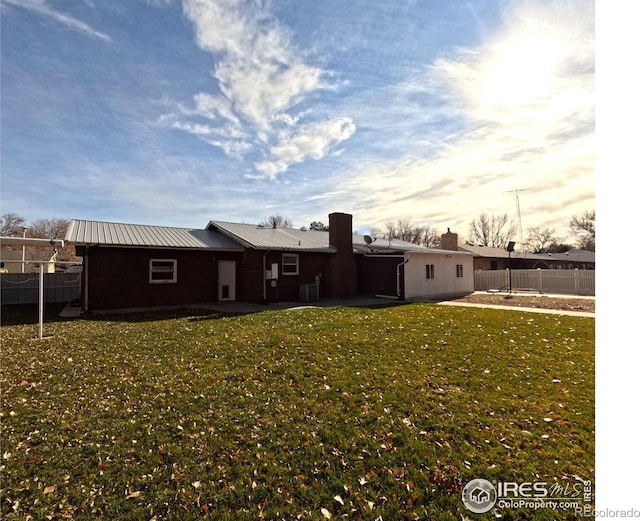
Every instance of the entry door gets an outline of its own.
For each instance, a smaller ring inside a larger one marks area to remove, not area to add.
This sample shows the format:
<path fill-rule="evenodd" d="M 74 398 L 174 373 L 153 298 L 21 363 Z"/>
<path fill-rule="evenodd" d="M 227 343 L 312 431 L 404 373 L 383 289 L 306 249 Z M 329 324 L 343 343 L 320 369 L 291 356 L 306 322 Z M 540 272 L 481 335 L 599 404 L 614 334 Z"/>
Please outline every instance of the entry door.
<path fill-rule="evenodd" d="M 235 283 L 236 277 L 236 265 L 235 261 L 225 260 L 220 260 L 218 263 L 218 301 L 234 301 L 236 297 L 235 293 L 236 293 Z"/>

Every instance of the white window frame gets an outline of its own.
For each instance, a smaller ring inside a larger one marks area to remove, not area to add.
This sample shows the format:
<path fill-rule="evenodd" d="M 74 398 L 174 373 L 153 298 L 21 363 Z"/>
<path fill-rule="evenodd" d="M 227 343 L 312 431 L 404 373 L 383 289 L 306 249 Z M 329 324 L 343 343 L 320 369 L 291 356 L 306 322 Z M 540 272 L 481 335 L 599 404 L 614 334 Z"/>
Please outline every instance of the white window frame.
<path fill-rule="evenodd" d="M 282 253 L 281 271 L 283 276 L 293 275 L 299 275 L 299 256 L 300 255 L 296 254 Z M 295 271 L 287 271 L 285 270 L 293 266 L 295 267 Z M 291 261 L 295 257 L 295 263 Z M 284 259 L 289 258 L 287 263 Z"/>
<path fill-rule="evenodd" d="M 149 264 L 149 284 L 158 284 L 177 283 L 177 259 L 150 259 Z M 172 276 L 170 279 L 154 279 L 154 273 L 165 273 L 170 272 Z M 158 265 L 154 266 L 154 263 L 171 263 L 171 267 L 168 269 L 159 267 Z"/>
<path fill-rule="evenodd" d="M 435 265 L 433 264 L 426 264 L 425 267 L 425 275 L 427 280 L 434 280 L 435 278 Z"/>

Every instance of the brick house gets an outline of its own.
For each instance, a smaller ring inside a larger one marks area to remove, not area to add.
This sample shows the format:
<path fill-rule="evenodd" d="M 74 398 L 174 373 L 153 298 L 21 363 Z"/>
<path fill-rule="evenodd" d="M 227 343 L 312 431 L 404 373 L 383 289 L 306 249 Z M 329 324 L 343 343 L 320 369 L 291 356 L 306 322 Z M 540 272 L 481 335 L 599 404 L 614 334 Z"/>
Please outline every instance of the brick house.
<path fill-rule="evenodd" d="M 204 229 L 195 229 L 73 220 L 64 241 L 75 245 L 77 254 L 83 257 L 82 306 L 85 311 L 172 305 L 189 305 L 229 300 L 264 303 L 278 301 L 313 300 L 326 297 L 343 298 L 363 294 L 374 294 L 398 297 L 470 293 L 474 290 L 470 256 L 462 252 L 455 254 L 427 248 L 398 240 L 378 239 L 352 233 L 352 215 L 332 212 L 329 216 L 329 231 L 309 231 L 216 221 L 210 221 Z M 432 266 L 440 264 L 438 283 L 425 275 L 425 267 L 417 268 L 418 263 Z M 449 284 L 447 275 L 457 270 L 456 284 Z M 461 267 L 468 262 L 466 279 Z"/>

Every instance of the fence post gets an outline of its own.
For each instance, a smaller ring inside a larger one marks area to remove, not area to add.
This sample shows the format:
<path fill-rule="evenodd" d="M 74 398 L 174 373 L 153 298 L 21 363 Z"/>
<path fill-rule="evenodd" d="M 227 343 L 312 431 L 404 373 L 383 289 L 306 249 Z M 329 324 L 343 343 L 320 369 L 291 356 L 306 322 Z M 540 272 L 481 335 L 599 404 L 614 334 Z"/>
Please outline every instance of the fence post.
<path fill-rule="evenodd" d="M 538 272 L 538 292 L 541 293 L 542 293 L 542 272 L 541 268 L 537 268 Z"/>
<path fill-rule="evenodd" d="M 39 339 L 43 339 L 43 332 L 44 310 L 44 263 L 39 264 Z"/>

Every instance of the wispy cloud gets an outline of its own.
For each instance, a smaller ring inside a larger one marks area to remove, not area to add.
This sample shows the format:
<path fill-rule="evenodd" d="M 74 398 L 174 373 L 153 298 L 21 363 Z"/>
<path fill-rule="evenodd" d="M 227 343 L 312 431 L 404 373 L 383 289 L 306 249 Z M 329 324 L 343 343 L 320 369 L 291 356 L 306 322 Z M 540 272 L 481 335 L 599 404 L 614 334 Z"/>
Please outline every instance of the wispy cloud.
<path fill-rule="evenodd" d="M 333 191 L 331 192 L 326 192 L 310 196 L 304 198 L 304 202 L 308 202 L 318 200 L 322 200 L 332 198 L 345 193 L 344 191 Z"/>
<path fill-rule="evenodd" d="M 212 55 L 216 63 L 213 74 L 216 84 L 211 92 L 201 92 L 194 95 L 192 106 L 181 105 L 178 111 L 164 117 L 162 121 L 174 127 L 194 134 L 211 144 L 220 148 L 229 156 L 242 159 L 251 154 L 255 169 L 255 176 L 273 178 L 285 171 L 293 164 L 310 159 L 319 160 L 327 154 L 332 145 L 348 139 L 355 130 L 355 124 L 351 118 L 328 115 L 317 115 L 295 109 L 312 93 L 333 87 L 326 81 L 327 74 L 319 67 L 307 63 L 304 53 L 292 43 L 293 37 L 289 30 L 267 11 L 252 3 L 223 0 L 184 0 L 183 11 L 194 27 L 198 46 Z"/>
<path fill-rule="evenodd" d="M 271 148 L 269 159 L 256 164 L 256 170 L 271 178 L 284 171 L 292 164 L 301 162 L 308 158 L 319 160 L 326 155 L 330 147 L 347 139 L 355 132 L 356 126 L 350 118 L 344 117 L 342 118 L 312 123 L 303 126 L 293 131 L 287 130 L 282 132 L 277 144 Z"/>
<path fill-rule="evenodd" d="M 106 41 L 111 41 L 111 37 L 104 33 L 93 28 L 88 24 L 68 14 L 54 8 L 45 0 L 4 0 L 5 3 L 21 7 L 48 17 L 65 26 L 73 30 L 84 34 L 91 37 Z"/>

